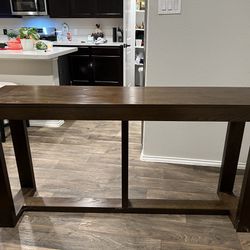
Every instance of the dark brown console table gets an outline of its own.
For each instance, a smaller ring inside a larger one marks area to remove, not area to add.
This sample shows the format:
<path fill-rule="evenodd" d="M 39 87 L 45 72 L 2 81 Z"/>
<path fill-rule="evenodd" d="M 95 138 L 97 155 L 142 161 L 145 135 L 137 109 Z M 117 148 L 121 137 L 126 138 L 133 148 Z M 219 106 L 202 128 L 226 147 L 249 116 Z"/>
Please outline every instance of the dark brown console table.
<path fill-rule="evenodd" d="M 233 193 L 233 189 L 245 123 L 250 120 L 250 88 L 132 88 L 110 87 L 99 87 L 11 86 L 6 86 L 0 90 L 0 119 L 9 119 L 21 187 L 19 192 L 13 199 L 2 146 L 0 143 L 0 227 L 14 227 L 24 211 L 86 212 L 129 213 L 160 213 L 183 214 L 200 214 L 229 215 L 237 231 L 250 231 L 250 156 L 247 163 L 240 197 L 236 197 Z M 129 124 L 131 120 L 146 121 L 201 121 L 228 122 L 228 126 L 218 189 L 218 200 L 211 201 L 203 200 L 194 201 L 186 200 L 147 200 L 129 199 L 128 144 L 129 140 L 128 136 Z M 122 181 L 121 185 L 122 193 L 121 199 L 106 199 L 84 198 L 75 199 L 65 198 L 44 198 L 35 196 L 36 188 L 31 155 L 25 120 L 34 119 L 97 120 L 120 120 L 122 133 L 122 158 L 121 167 Z"/>

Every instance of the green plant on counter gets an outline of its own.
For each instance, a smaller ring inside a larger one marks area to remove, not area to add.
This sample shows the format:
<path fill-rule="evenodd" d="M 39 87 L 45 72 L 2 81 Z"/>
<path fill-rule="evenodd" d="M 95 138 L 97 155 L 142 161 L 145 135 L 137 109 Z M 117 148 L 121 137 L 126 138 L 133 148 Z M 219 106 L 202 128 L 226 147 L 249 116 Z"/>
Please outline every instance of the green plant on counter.
<path fill-rule="evenodd" d="M 13 38 L 17 38 L 18 36 L 18 32 L 14 30 L 9 30 L 7 34 L 8 38 L 12 39 Z"/>
<path fill-rule="evenodd" d="M 21 28 L 20 27 L 19 32 L 20 39 L 28 39 L 39 40 L 40 36 L 35 28 Z"/>
<path fill-rule="evenodd" d="M 41 50 L 47 50 L 48 48 L 48 46 L 46 45 L 47 44 L 42 41 L 38 41 L 36 44 L 36 49 Z"/>

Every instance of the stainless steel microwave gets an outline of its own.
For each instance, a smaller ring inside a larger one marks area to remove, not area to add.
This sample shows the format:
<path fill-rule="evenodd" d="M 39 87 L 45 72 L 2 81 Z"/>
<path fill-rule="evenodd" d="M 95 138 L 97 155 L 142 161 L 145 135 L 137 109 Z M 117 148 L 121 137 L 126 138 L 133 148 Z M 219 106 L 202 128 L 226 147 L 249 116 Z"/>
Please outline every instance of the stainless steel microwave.
<path fill-rule="evenodd" d="M 46 0 L 10 0 L 12 14 L 17 15 L 47 15 L 47 11 Z"/>

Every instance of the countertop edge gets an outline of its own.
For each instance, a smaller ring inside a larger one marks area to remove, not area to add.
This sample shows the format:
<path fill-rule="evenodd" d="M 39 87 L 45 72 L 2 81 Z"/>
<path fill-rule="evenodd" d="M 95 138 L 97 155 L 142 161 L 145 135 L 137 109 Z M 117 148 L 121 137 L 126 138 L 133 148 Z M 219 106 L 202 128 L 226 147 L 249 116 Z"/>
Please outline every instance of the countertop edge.
<path fill-rule="evenodd" d="M 62 43 L 54 42 L 53 45 L 55 47 L 73 47 L 71 46 L 76 47 L 119 47 L 124 45 L 124 43 L 105 43 L 101 44 L 87 43 L 76 42 L 68 43 Z"/>
<path fill-rule="evenodd" d="M 13 51 L 8 54 L 1 54 L 0 52 L 0 59 L 5 59 L 18 60 L 22 59 L 37 60 L 49 60 L 57 58 L 61 56 L 69 54 L 77 51 L 78 49 L 77 47 L 71 46 L 69 49 L 68 47 L 63 50 L 59 51 L 55 51 L 54 53 L 51 51 L 49 51 L 47 55 L 45 54 L 39 54 L 39 52 L 34 51 L 34 54 L 22 54 L 22 52 L 14 53 L 13 52 Z"/>

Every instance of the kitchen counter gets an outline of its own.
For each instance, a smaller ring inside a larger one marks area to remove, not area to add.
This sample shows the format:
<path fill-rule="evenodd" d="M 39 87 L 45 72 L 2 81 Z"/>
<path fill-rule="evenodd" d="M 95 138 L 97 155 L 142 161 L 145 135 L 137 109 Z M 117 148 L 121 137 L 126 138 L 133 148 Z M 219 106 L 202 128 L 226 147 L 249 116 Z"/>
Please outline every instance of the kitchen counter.
<path fill-rule="evenodd" d="M 118 46 L 123 46 L 124 43 L 116 42 L 109 42 L 101 44 L 89 43 L 83 43 L 80 41 L 75 41 L 69 42 L 65 41 L 67 42 L 53 42 L 53 45 L 56 46 L 78 46 L 76 47 L 83 46 L 116 46 L 120 47 Z"/>
<path fill-rule="evenodd" d="M 64 55 L 72 53 L 77 51 L 77 48 L 72 47 L 68 48 L 58 47 L 56 47 L 51 49 L 46 52 L 42 50 L 27 51 L 17 50 L 0 50 L 0 60 L 3 59 L 22 59 L 41 60 L 48 60 L 57 58 Z"/>

